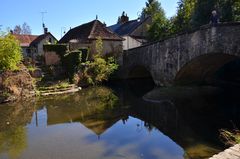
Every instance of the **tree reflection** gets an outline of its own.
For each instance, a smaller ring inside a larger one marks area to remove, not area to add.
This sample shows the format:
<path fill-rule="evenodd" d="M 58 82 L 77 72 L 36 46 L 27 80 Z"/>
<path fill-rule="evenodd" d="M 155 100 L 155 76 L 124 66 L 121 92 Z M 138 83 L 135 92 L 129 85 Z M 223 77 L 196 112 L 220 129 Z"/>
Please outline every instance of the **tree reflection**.
<path fill-rule="evenodd" d="M 32 115 L 34 111 L 34 103 L 33 101 L 29 101 L 24 104 L 20 102 L 18 103 L 13 103 L 9 104 L 1 105 L 0 110 L 0 117 L 1 115 L 0 122 L 0 153 L 6 153 L 8 154 L 10 158 L 16 158 L 20 156 L 21 154 L 25 149 L 27 145 L 27 135 L 25 126 L 31 121 Z"/>
<path fill-rule="evenodd" d="M 12 159 L 19 157 L 20 155 L 25 149 L 27 145 L 26 128 L 19 126 L 21 127 L 12 128 L 9 130 L 8 131 L 0 132 L 0 153 L 2 153 L 7 152 L 10 158 L 14 158 Z"/>

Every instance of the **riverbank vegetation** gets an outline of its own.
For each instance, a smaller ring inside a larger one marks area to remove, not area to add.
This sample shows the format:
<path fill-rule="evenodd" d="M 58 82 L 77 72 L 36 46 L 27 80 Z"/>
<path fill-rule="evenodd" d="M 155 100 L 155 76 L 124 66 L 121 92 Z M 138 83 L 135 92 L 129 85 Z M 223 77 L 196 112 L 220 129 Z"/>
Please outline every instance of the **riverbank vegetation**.
<path fill-rule="evenodd" d="M 227 146 L 232 146 L 236 144 L 240 144 L 240 130 L 236 129 L 230 131 L 225 129 L 221 129 L 220 132 L 220 138 L 223 143 Z"/>
<path fill-rule="evenodd" d="M 19 42 L 17 41 L 13 35 L 9 34 L 1 33 L 0 38 L 0 71 L 12 70 L 16 70 L 19 68 L 18 66 L 21 62 L 23 58 L 22 56 L 21 49 Z"/>
<path fill-rule="evenodd" d="M 143 17 L 150 16 L 152 17 L 152 24 L 148 26 L 148 37 L 149 41 L 153 41 L 163 39 L 172 35 L 177 34 L 183 32 L 188 32 L 206 24 L 209 24 L 211 14 L 213 10 L 217 11 L 221 23 L 222 22 L 231 22 L 240 21 L 240 1 L 212 0 L 213 1 L 205 0 L 179 0 L 178 3 L 177 12 L 175 16 L 168 18 L 165 13 L 162 7 L 160 2 L 156 0 L 148 0 L 145 7 L 143 8 L 142 15 Z"/>
<path fill-rule="evenodd" d="M 102 40 L 99 36 L 96 41 L 95 52 L 94 51 L 89 49 L 85 51 L 85 55 L 82 48 L 78 49 L 80 50 L 75 50 L 71 51 L 68 49 L 66 45 L 46 45 L 44 49 L 47 51 L 55 51 L 59 56 L 61 60 L 61 64 L 65 72 L 66 79 L 67 77 L 69 81 L 69 83 L 72 83 L 85 87 L 92 85 L 97 85 L 109 79 L 111 74 L 116 70 L 117 70 L 118 66 L 115 61 L 115 57 L 106 57 L 105 53 L 103 51 L 103 44 Z"/>
<path fill-rule="evenodd" d="M 21 48 L 18 41 L 15 39 L 13 35 L 9 34 L 5 34 L 3 33 L 0 37 L 0 91 L 0 103 L 4 102 L 13 101 L 19 98 L 19 97 L 22 98 L 29 97 L 34 95 L 34 88 L 32 79 L 26 67 L 22 64 L 21 64 L 23 57 L 22 58 Z"/>

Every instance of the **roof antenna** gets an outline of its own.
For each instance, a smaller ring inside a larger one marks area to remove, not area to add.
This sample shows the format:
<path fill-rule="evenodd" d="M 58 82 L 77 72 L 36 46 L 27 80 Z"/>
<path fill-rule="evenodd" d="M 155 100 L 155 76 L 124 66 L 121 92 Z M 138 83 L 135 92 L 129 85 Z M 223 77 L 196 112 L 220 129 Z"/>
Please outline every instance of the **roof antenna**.
<path fill-rule="evenodd" d="M 44 16 L 44 14 L 48 13 L 45 11 L 44 12 L 40 12 L 42 16 L 42 23 L 43 31 L 45 31 Z"/>

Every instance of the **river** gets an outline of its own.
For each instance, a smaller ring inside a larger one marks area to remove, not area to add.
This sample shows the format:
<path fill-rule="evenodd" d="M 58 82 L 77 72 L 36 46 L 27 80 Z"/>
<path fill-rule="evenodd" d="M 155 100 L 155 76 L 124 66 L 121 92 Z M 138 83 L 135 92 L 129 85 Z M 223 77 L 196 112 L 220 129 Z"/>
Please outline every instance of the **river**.
<path fill-rule="evenodd" d="M 149 81 L 129 81 L 127 82 L 117 82 L 106 85 L 108 86 L 91 87 L 74 94 L 55 96 L 40 98 L 14 103 L 0 105 L 0 158 L 3 159 L 200 159 L 207 158 L 221 151 L 225 148 L 219 139 L 219 129 L 224 128 L 232 129 L 240 123 L 240 102 L 236 93 L 231 91 L 209 86 L 195 87 L 179 87 L 157 88 Z"/>

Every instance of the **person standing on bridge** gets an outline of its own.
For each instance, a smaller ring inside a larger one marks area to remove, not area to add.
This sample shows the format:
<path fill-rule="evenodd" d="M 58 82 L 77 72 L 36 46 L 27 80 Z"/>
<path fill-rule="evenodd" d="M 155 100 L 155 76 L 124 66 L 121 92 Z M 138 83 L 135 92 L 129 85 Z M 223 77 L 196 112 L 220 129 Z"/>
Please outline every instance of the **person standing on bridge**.
<path fill-rule="evenodd" d="M 216 26 L 219 22 L 219 17 L 216 10 L 214 10 L 213 9 L 212 14 L 210 18 L 210 23 L 212 26 Z"/>

